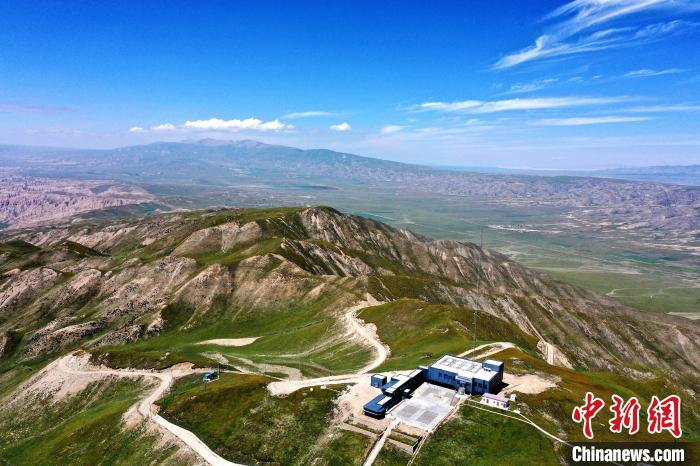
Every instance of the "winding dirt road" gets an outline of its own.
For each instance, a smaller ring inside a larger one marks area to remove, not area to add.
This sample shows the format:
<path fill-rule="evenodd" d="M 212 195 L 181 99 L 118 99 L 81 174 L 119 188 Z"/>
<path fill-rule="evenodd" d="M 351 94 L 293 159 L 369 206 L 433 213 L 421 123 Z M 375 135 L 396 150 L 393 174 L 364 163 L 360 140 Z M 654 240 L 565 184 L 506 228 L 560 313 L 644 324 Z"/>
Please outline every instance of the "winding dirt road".
<path fill-rule="evenodd" d="M 338 384 L 351 384 L 360 383 L 366 374 L 380 366 L 389 356 L 390 350 L 379 338 L 373 325 L 369 325 L 357 318 L 358 311 L 366 307 L 382 304 L 369 295 L 366 300 L 344 310 L 342 318 L 350 333 L 373 348 L 375 353 L 373 359 L 356 373 L 298 380 L 285 380 L 268 383 L 268 389 L 273 395 L 280 396 L 288 395 L 299 389 L 323 385 Z"/>
<path fill-rule="evenodd" d="M 73 356 L 69 355 L 59 359 L 56 369 L 68 374 L 81 375 L 105 375 L 123 377 L 149 377 L 159 379 L 160 383 L 151 393 L 137 404 L 137 410 L 146 419 L 153 422 L 161 428 L 167 430 L 182 441 L 209 463 L 215 466 L 244 466 L 229 461 L 221 457 L 213 451 L 193 433 L 170 422 L 153 411 L 153 403 L 161 397 L 170 387 L 174 379 L 172 371 L 155 372 L 139 370 L 124 370 L 71 367 L 71 363 L 77 359 Z M 189 371 L 182 371 L 181 375 L 196 372 L 189 368 Z"/>

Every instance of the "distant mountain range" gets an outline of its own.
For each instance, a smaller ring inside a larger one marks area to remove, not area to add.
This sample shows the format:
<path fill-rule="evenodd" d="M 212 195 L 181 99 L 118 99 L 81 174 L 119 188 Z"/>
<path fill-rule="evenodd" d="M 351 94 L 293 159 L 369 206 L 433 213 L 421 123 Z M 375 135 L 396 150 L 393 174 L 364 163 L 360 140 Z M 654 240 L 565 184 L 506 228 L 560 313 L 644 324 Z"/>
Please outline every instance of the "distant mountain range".
<path fill-rule="evenodd" d="M 380 178 L 388 175 L 384 171 L 421 173 L 450 172 L 548 177 L 612 178 L 686 185 L 700 185 L 700 164 L 688 165 L 629 167 L 595 170 L 556 170 L 543 169 L 460 166 L 434 166 L 410 164 L 321 149 L 311 149 L 305 150 L 287 146 L 267 144 L 252 140 L 227 141 L 208 138 L 197 140 L 186 140 L 179 142 L 157 142 L 150 144 L 103 150 L 95 150 L 8 145 L 0 145 L 0 160 L 15 166 L 23 171 L 29 171 L 46 176 L 60 174 L 113 175 L 147 177 L 155 170 L 162 176 L 178 176 L 185 167 L 197 170 L 196 174 L 211 174 L 217 178 L 226 177 L 226 173 L 208 173 L 215 168 L 232 167 L 240 169 L 271 171 L 279 170 L 299 175 L 354 178 Z"/>
<path fill-rule="evenodd" d="M 632 176 L 652 178 L 663 175 L 672 178 L 683 170 L 673 167 L 597 172 L 598 176 L 547 176 L 518 173 L 480 173 L 413 165 L 321 149 L 304 150 L 287 146 L 271 145 L 251 140 L 229 141 L 204 139 L 196 141 L 164 142 L 107 150 L 74 150 L 13 146 L 0 146 L 0 174 L 57 179 L 88 180 L 108 180 L 135 185 L 156 197 L 155 201 L 173 208 L 197 208 L 219 206 L 303 205 L 311 202 L 354 207 L 358 202 L 348 202 L 351 196 L 380 209 L 376 201 L 379 193 L 387 193 L 397 200 L 413 194 L 420 200 L 439 195 L 439 202 L 457 199 L 494 203 L 512 208 L 520 206 L 539 206 L 557 210 L 566 227 L 585 231 L 616 232 L 628 238 L 635 235 L 641 241 L 653 240 L 696 251 L 700 226 L 700 187 L 614 179 L 602 176 Z M 332 196 L 333 190 L 342 190 L 342 196 Z M 695 165 L 688 173 L 698 172 Z"/>
<path fill-rule="evenodd" d="M 656 182 L 694 186 L 700 186 L 700 164 L 690 165 L 650 166 L 636 167 L 625 167 L 595 170 L 552 170 L 521 168 L 482 167 L 460 166 L 437 166 L 434 168 L 457 171 L 482 173 L 509 174 L 539 176 L 566 176 L 611 178 L 627 180 Z"/>

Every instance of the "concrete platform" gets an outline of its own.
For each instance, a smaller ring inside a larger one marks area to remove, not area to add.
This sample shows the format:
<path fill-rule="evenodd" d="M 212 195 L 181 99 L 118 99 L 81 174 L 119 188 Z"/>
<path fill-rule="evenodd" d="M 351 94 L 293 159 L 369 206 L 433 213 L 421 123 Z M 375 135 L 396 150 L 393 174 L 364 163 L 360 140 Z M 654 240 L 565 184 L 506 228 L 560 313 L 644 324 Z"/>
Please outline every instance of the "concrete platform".
<path fill-rule="evenodd" d="M 458 401 L 458 397 L 454 397 L 454 390 L 434 385 L 428 383 L 424 383 L 412 394 L 411 398 L 403 401 L 393 410 L 388 414 L 393 418 L 414 426 L 425 431 L 432 432 L 437 426 L 449 413 L 453 407 Z"/>

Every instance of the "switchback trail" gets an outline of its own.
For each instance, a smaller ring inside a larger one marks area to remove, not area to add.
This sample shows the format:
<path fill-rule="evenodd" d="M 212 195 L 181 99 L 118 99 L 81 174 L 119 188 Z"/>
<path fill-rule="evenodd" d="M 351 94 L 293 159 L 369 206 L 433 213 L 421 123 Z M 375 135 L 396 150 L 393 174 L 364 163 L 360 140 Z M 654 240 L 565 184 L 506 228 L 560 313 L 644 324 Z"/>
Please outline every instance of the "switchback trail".
<path fill-rule="evenodd" d="M 274 395 L 280 396 L 287 395 L 302 388 L 324 385 L 337 384 L 351 384 L 360 383 L 364 375 L 380 366 L 389 356 L 390 350 L 379 338 L 373 325 L 367 324 L 357 317 L 358 311 L 366 307 L 382 304 L 368 294 L 366 299 L 342 311 L 342 319 L 348 330 L 349 334 L 369 345 L 374 349 L 374 357 L 368 364 L 361 368 L 356 373 L 298 380 L 286 380 L 276 381 L 268 384 L 269 391 Z"/>
<path fill-rule="evenodd" d="M 205 460 L 215 466 L 244 466 L 229 461 L 221 457 L 213 451 L 193 433 L 170 422 L 152 411 L 153 403 L 163 395 L 172 384 L 174 378 L 171 370 L 161 372 L 138 370 L 127 370 L 87 368 L 87 369 L 71 367 L 70 363 L 76 359 L 72 354 L 59 359 L 56 369 L 68 374 L 83 375 L 106 375 L 122 377 L 148 377 L 157 378 L 160 382 L 156 389 L 137 404 L 137 410 L 144 418 L 155 423 L 159 427 L 168 431 L 181 440 Z M 190 369 L 182 374 L 195 372 Z"/>

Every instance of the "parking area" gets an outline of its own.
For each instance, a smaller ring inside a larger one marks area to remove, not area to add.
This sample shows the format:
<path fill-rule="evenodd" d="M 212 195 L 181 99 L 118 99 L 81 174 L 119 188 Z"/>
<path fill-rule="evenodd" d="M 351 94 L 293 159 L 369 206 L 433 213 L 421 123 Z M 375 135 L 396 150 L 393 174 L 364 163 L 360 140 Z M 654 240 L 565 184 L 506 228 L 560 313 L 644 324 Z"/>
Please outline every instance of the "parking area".
<path fill-rule="evenodd" d="M 414 426 L 426 431 L 432 432 L 437 426 L 449 413 L 458 400 L 453 389 L 446 388 L 435 385 L 424 383 L 414 392 L 410 398 L 401 402 L 395 409 L 390 412 L 390 416 L 403 422 Z"/>

